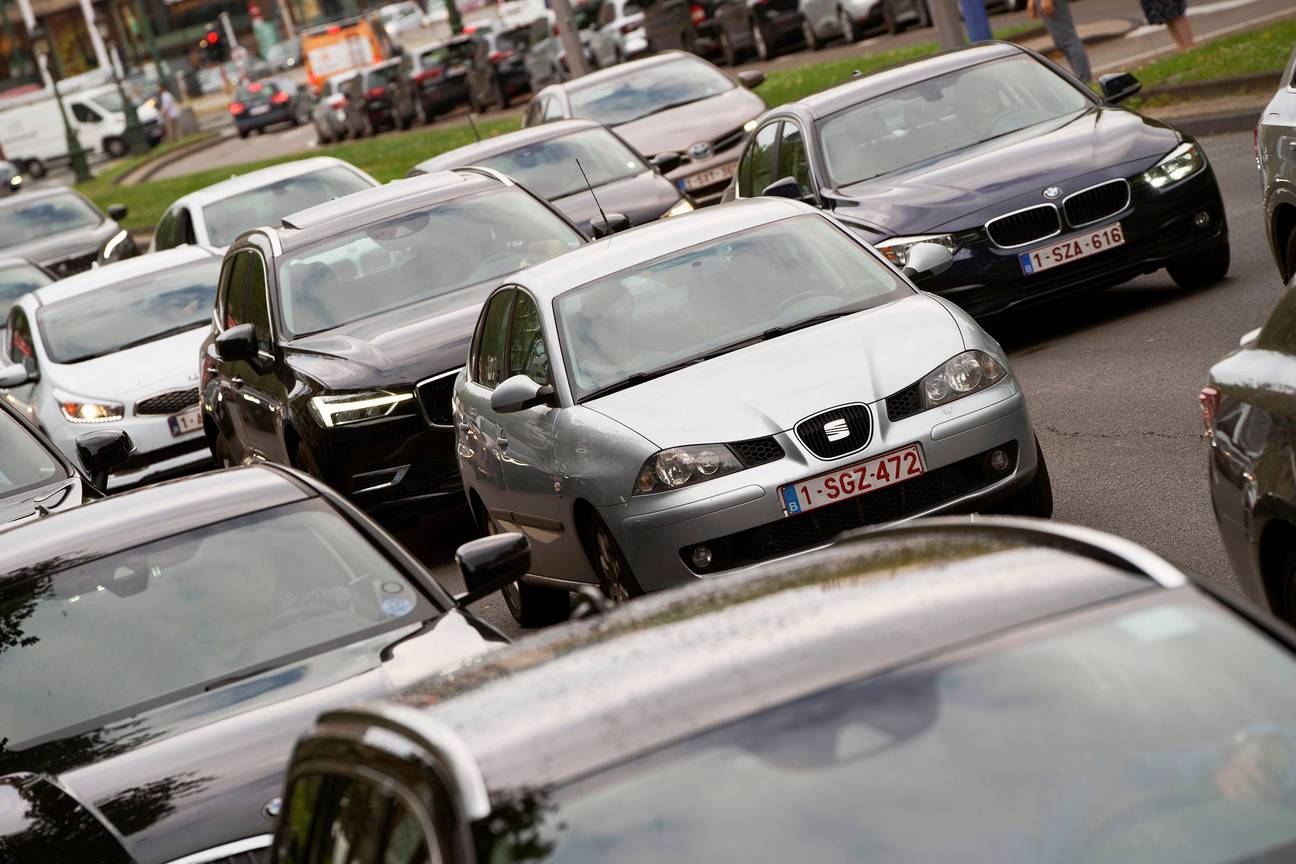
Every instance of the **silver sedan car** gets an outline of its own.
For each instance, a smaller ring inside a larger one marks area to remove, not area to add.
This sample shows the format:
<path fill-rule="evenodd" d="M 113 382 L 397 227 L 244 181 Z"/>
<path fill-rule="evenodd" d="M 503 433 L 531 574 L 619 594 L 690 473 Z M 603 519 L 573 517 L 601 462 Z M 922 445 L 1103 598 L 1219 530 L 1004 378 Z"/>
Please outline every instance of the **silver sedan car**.
<path fill-rule="evenodd" d="M 816 547 L 845 530 L 940 512 L 994 511 L 1049 516 L 1053 507 L 1050 484 L 1021 390 L 998 343 L 955 305 L 916 289 L 905 274 L 920 278 L 949 264 L 948 252 L 926 244 L 904 274 L 828 215 L 785 198 L 760 198 L 655 223 L 607 238 L 524 271 L 492 294 L 482 311 L 454 396 L 460 468 L 472 511 L 484 531 L 522 531 L 533 544 L 530 576 L 504 592 L 513 615 L 526 627 L 551 622 L 568 614 L 570 589 L 587 582 L 620 599 Z"/>

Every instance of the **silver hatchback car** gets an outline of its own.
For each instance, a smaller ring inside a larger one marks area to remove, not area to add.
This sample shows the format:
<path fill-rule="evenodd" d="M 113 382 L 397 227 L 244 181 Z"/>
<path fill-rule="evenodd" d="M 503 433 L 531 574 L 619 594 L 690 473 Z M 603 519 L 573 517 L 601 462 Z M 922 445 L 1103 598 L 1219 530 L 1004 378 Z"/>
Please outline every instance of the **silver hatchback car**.
<path fill-rule="evenodd" d="M 485 531 L 520 530 L 532 541 L 532 574 L 504 592 L 510 610 L 527 627 L 566 616 L 571 588 L 590 582 L 617 600 L 819 546 L 844 530 L 934 513 L 988 510 L 1050 516 L 1053 496 L 1022 393 L 999 345 L 955 305 L 917 290 L 901 272 L 825 213 L 789 199 L 763 197 L 644 226 L 591 244 L 531 268 L 492 294 L 482 311 L 455 393 L 458 459 L 473 513 Z M 933 270 L 950 260 L 944 250 L 928 245 Z"/>

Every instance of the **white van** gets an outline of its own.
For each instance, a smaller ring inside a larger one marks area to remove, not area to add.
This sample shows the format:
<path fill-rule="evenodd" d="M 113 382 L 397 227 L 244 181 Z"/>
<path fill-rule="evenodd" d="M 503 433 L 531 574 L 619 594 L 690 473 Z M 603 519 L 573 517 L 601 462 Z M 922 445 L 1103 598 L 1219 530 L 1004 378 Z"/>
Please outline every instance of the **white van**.
<path fill-rule="evenodd" d="M 0 111 L 0 143 L 9 160 L 24 167 L 28 174 L 37 178 L 44 176 L 49 162 L 64 160 L 68 157 L 66 135 L 56 100 L 50 97 Z M 114 158 L 126 154 L 124 136 L 126 122 L 116 85 L 105 85 L 64 94 L 63 101 L 68 113 L 68 118 L 81 145 L 88 152 L 99 152 Z M 152 144 L 161 139 L 163 132 L 156 108 L 141 104 L 137 109 L 137 116 Z"/>

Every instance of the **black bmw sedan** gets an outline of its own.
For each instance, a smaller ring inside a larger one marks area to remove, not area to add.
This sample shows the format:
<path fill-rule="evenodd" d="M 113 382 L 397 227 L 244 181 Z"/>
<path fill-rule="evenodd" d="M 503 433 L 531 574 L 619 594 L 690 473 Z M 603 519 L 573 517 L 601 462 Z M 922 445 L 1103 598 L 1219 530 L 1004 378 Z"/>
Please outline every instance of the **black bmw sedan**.
<path fill-rule="evenodd" d="M 1214 173 L 1198 143 L 1171 126 L 1118 107 L 1117 103 L 1138 91 L 1138 82 L 1129 74 L 1104 75 L 1102 99 L 1056 65 L 1025 48 L 1005 43 L 980 44 L 857 79 L 766 113 L 747 142 L 727 198 L 777 194 L 805 199 L 831 211 L 901 267 L 916 242 L 939 242 L 954 254 L 953 267 L 923 287 L 949 298 L 974 315 L 987 315 L 1074 290 L 1109 286 L 1163 268 L 1182 287 L 1197 287 L 1223 279 L 1229 268 L 1228 228 Z"/>
<path fill-rule="evenodd" d="M 303 474 L 275 466 L 260 466 L 202 475 L 131 492 L 29 523 L 0 535 L 0 859 L 9 862 L 239 862 L 259 860 L 275 824 L 283 773 L 295 736 L 321 710 L 375 697 L 501 643 L 504 638 L 462 608 L 472 595 L 452 598 L 394 541 L 343 499 Z"/>
<path fill-rule="evenodd" d="M 328 483 L 395 530 L 443 504 L 463 500 L 455 456 L 451 398 L 453 380 L 467 357 L 469 340 L 484 298 L 512 273 L 581 245 L 585 239 L 576 226 L 548 203 L 494 171 L 467 169 L 401 180 L 302 211 L 284 219 L 282 227 L 258 229 L 243 235 L 225 254 L 211 332 L 200 349 L 199 370 L 205 431 L 218 465 L 264 460 L 295 466 Z"/>

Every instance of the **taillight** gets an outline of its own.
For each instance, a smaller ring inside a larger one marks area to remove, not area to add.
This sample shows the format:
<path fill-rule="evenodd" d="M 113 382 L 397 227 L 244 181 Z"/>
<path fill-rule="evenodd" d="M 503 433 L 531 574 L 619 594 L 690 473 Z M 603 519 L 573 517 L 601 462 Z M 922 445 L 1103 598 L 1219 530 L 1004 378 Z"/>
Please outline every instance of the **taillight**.
<path fill-rule="evenodd" d="M 230 113 L 233 115 L 238 115 L 244 112 L 245 106 L 239 102 L 232 102 L 229 107 Z"/>
<path fill-rule="evenodd" d="M 489 60 L 493 63 L 497 63 L 509 57 L 513 56 L 513 50 L 496 50 L 489 55 Z"/>
<path fill-rule="evenodd" d="M 385 94 L 385 87 L 380 86 L 378 87 L 372 87 L 366 91 L 366 98 L 373 99 L 382 98 Z"/>
<path fill-rule="evenodd" d="M 440 78 L 444 71 L 439 67 L 433 67 L 419 73 L 414 76 L 414 80 L 419 81 L 434 80 Z"/>
<path fill-rule="evenodd" d="M 280 104 L 280 105 L 288 103 L 290 98 L 288 94 L 285 92 L 280 91 L 275 93 L 271 98 L 271 102 L 275 104 Z"/>
<path fill-rule="evenodd" d="M 252 82 L 247 85 L 248 92 L 253 93 L 259 93 L 262 88 L 262 84 L 258 82 Z"/>
<path fill-rule="evenodd" d="M 690 15 L 692 22 L 696 25 L 700 25 L 705 21 L 706 15 L 705 9 L 700 5 L 694 4 L 690 6 Z"/>
<path fill-rule="evenodd" d="M 553 28 L 552 35 L 556 37 L 560 36 L 559 27 L 555 24 Z"/>
<path fill-rule="evenodd" d="M 633 32 L 641 26 L 638 22 L 633 22 L 631 23 L 623 24 L 620 28 L 620 32 L 623 34 L 628 34 Z"/>
<path fill-rule="evenodd" d="M 335 110 L 339 110 L 345 107 L 346 101 L 345 95 L 341 94 L 337 94 L 329 97 L 329 107 Z"/>
<path fill-rule="evenodd" d="M 1203 426 L 1203 437 L 1209 438 L 1214 436 L 1214 424 L 1218 411 L 1220 396 L 1219 391 L 1212 386 L 1206 386 L 1201 389 L 1198 397 L 1202 412 Z"/>

